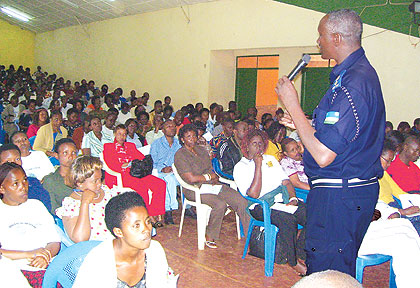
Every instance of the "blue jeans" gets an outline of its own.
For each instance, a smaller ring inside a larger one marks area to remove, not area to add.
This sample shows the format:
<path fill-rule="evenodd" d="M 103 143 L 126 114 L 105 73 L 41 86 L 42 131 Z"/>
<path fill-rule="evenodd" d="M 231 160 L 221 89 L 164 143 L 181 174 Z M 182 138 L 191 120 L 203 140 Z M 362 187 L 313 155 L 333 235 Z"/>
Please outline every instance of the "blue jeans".
<path fill-rule="evenodd" d="M 178 209 L 177 192 L 177 186 L 179 186 L 180 185 L 176 179 L 175 175 L 172 173 L 166 173 L 158 172 L 158 177 L 165 181 L 167 185 L 166 184 L 166 189 L 165 210 L 167 211 L 176 210 Z"/>

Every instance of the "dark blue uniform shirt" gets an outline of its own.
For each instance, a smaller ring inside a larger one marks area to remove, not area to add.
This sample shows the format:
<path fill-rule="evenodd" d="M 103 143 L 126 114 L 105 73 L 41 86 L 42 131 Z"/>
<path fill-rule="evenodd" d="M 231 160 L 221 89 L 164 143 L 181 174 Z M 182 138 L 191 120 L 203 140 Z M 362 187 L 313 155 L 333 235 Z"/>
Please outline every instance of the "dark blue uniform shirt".
<path fill-rule="evenodd" d="M 330 87 L 313 113 L 313 126 L 316 131 L 314 136 L 337 155 L 334 161 L 326 167 L 321 168 L 306 149 L 303 158 L 306 175 L 312 177 L 348 179 L 355 178 L 368 179 L 375 176 L 382 177 L 383 171 L 380 162 L 380 157 L 384 139 L 385 129 L 385 108 L 379 80 L 375 70 L 370 64 L 365 55 L 365 51 L 360 48 L 347 57 L 341 64 L 334 67 L 330 75 Z"/>

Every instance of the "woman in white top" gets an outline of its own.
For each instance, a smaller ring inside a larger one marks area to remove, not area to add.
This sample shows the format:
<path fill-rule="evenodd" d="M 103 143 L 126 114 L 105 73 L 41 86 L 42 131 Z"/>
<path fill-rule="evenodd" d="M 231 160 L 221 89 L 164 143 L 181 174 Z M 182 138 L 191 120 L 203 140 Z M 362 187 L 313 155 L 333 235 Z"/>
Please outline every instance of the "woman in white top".
<path fill-rule="evenodd" d="M 233 173 L 234 179 L 240 192 L 244 195 L 254 198 L 259 198 L 267 201 L 271 209 L 271 223 L 279 228 L 276 244 L 276 249 L 275 262 L 279 264 L 287 263 L 300 275 L 305 275 L 307 270 L 304 262 L 306 256 L 303 250 L 305 241 L 305 229 L 302 229 L 299 236 L 297 226 L 299 224 L 305 227 L 306 221 L 306 211 L 304 203 L 298 201 L 292 184 L 280 165 L 276 158 L 270 155 L 264 155 L 268 145 L 268 137 L 266 133 L 258 129 L 251 129 L 241 142 L 241 146 L 244 157 L 235 165 Z M 261 205 L 250 202 L 249 209 L 252 216 L 256 219 L 262 221 L 263 219 L 263 210 Z M 288 212 L 281 211 L 272 206 L 276 203 L 287 203 L 288 206 L 299 206 L 292 215 Z M 288 193 L 284 193 L 283 185 L 285 186 Z"/>
<path fill-rule="evenodd" d="M 105 211 L 105 221 L 106 225 L 116 239 L 103 242 L 94 248 L 86 257 L 79 271 L 73 287 L 93 287 L 112 288 L 117 287 L 121 288 L 132 287 L 163 288 L 176 287 L 177 277 L 174 276 L 173 271 L 169 268 L 163 248 L 157 241 L 151 240 L 151 220 L 146 209 L 143 198 L 135 192 L 128 192 L 112 198 L 106 206 Z"/>
<path fill-rule="evenodd" d="M 56 231 L 54 221 L 51 215 L 40 201 L 33 199 L 28 199 L 28 184 L 26 175 L 22 167 L 15 163 L 6 162 L 0 166 L 0 192 L 1 196 L 0 207 L 0 242 L 2 246 L 0 250 L 1 256 L 11 259 L 23 272 L 33 287 L 41 287 L 44 270 L 48 266 L 50 261 L 58 252 L 60 248 L 60 237 Z"/>

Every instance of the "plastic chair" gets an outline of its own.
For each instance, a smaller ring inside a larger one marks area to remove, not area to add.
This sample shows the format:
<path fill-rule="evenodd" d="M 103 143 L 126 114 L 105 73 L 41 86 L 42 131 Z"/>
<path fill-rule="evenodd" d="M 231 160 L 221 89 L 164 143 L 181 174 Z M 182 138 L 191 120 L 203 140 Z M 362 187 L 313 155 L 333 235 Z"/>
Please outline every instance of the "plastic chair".
<path fill-rule="evenodd" d="M 36 135 L 29 138 L 28 139 L 30 143 L 30 146 L 33 147 L 35 140 L 36 136 Z"/>
<path fill-rule="evenodd" d="M 116 177 L 117 179 L 117 186 L 121 188 L 123 188 L 122 177 L 120 173 L 116 171 L 115 171 L 108 167 L 104 160 L 103 151 L 100 155 L 100 160 L 101 160 L 103 164 L 103 168 L 105 171 L 107 173 L 111 175 Z"/>
<path fill-rule="evenodd" d="M 54 218 L 56 225 L 58 229 L 57 229 L 60 235 L 61 239 L 61 244 L 60 253 L 66 249 L 67 248 L 75 244 L 70 238 L 66 232 L 64 228 L 62 219 L 58 218 L 59 217 L 54 216 Z"/>
<path fill-rule="evenodd" d="M 181 218 L 178 237 L 181 237 L 184 218 L 185 214 L 185 210 L 187 205 L 195 206 L 197 213 L 197 223 L 198 245 L 198 250 L 204 250 L 206 240 L 205 236 L 205 232 L 211 210 L 210 206 L 201 203 L 200 189 L 196 186 L 187 183 L 180 177 L 174 164 L 172 166 L 173 172 L 176 178 L 182 187 L 195 192 L 195 201 L 188 200 L 183 194 L 181 188 L 182 197 L 183 201 Z M 225 215 L 227 215 L 230 211 L 229 209 Z M 238 224 L 238 217 L 236 214 L 237 220 Z"/>
<path fill-rule="evenodd" d="M 251 216 L 248 232 L 242 258 L 244 259 L 247 253 L 252 231 L 254 226 L 264 227 L 265 235 L 264 251 L 265 255 L 265 275 L 269 277 L 273 275 L 274 262 L 275 254 L 276 242 L 277 234 L 279 230 L 275 225 L 271 224 L 271 211 L 269 206 L 267 202 L 262 200 L 246 196 L 242 196 L 246 199 L 254 203 L 260 204 L 263 209 L 263 217 L 264 221 L 259 221 L 255 219 Z"/>
<path fill-rule="evenodd" d="M 388 261 L 390 261 L 390 272 L 389 287 L 392 288 L 396 288 L 397 286 L 395 280 L 395 274 L 392 267 L 392 256 L 379 254 L 371 254 L 369 255 L 363 255 L 358 257 L 356 261 L 356 277 L 357 281 L 363 284 L 363 276 L 364 268 L 368 266 L 379 265 Z"/>
<path fill-rule="evenodd" d="M 91 250 L 93 248 L 97 246 L 102 241 L 84 241 L 73 245 L 57 255 L 50 264 L 47 269 L 44 276 L 42 286 L 44 288 L 55 288 L 58 281 L 62 286 L 64 288 L 68 288 L 72 287 L 77 275 L 78 271 L 86 256 Z"/>
<path fill-rule="evenodd" d="M 295 188 L 296 197 L 305 203 L 306 203 L 308 194 L 310 192 L 307 190 L 302 189 L 298 188 Z"/>
<path fill-rule="evenodd" d="M 213 157 L 212 162 L 212 166 L 214 171 L 219 177 L 219 181 L 228 185 L 233 189 L 238 191 L 237 186 L 233 179 L 233 176 L 222 172 L 220 168 L 220 163 L 218 159 Z M 242 224 L 240 221 L 239 216 L 236 214 L 237 231 L 238 235 L 238 240 L 245 236 L 244 235 Z"/>

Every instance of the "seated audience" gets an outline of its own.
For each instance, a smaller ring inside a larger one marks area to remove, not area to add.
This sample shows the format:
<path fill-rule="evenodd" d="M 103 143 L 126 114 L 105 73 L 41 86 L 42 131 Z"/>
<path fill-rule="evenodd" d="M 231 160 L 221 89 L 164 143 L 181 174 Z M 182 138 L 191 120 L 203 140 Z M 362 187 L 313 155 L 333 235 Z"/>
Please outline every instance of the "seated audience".
<path fill-rule="evenodd" d="M 90 120 L 90 116 L 88 116 L 81 122 L 82 124 L 82 126 L 75 129 L 71 138 L 72 138 L 76 145 L 77 149 L 81 151 L 82 148 L 81 147 L 84 136 L 91 131 L 90 124 L 89 125 Z"/>
<path fill-rule="evenodd" d="M 281 141 L 285 138 L 286 134 L 286 127 L 278 122 L 274 122 L 266 131 L 269 138 L 268 146 L 266 151 L 265 154 L 274 156 L 277 160 L 278 161 L 280 161 L 283 156 L 282 151 L 283 153 L 281 146 Z"/>
<path fill-rule="evenodd" d="M 18 122 L 21 115 L 25 109 L 25 105 L 19 104 L 19 100 L 17 96 L 15 95 L 10 98 L 10 104 L 7 105 L 1 114 L 1 119 L 3 122 L 3 128 L 9 136 L 14 132 L 18 130 L 19 130 Z"/>
<path fill-rule="evenodd" d="M 156 115 L 160 115 L 163 116 L 163 108 L 162 101 L 160 100 L 156 100 L 154 104 L 154 108 L 150 113 L 150 115 L 152 123 L 154 122 L 154 118 Z"/>
<path fill-rule="evenodd" d="M 138 134 L 143 136 L 144 138 L 146 134 L 146 133 L 152 130 L 152 125 L 150 121 L 148 120 L 150 119 L 149 114 L 145 111 L 141 111 L 137 113 L 136 116 L 138 123 Z"/>
<path fill-rule="evenodd" d="M 385 139 L 391 142 L 396 149 L 395 151 L 397 156 L 401 151 L 405 140 L 405 139 L 404 135 L 400 132 L 397 130 L 392 130 L 385 134 Z"/>
<path fill-rule="evenodd" d="M 99 118 L 101 120 L 105 118 L 107 114 L 106 115 L 106 111 L 101 107 L 101 100 L 99 96 L 95 96 L 91 98 L 91 100 L 92 104 L 87 106 L 86 113 L 90 114 L 88 115 L 93 117 L 95 117 L 94 116 Z"/>
<path fill-rule="evenodd" d="M 401 217 L 409 219 L 412 224 L 419 234 L 420 236 L 420 216 L 410 216 L 420 212 L 419 206 L 413 206 L 403 209 L 394 199 L 394 197 L 400 200 L 400 196 L 407 193 L 402 190 L 395 182 L 390 176 L 387 172 L 387 170 L 395 157 L 395 147 L 389 140 L 385 140 L 380 160 L 382 166 L 384 170 L 384 175 L 379 181 L 380 188 L 379 193 L 379 198 L 377 208 L 381 211 L 382 218 L 387 219 L 397 218 Z M 379 209 L 379 206 L 384 209 Z"/>
<path fill-rule="evenodd" d="M 413 135 L 419 136 L 420 134 L 420 118 L 416 118 L 413 123 L 413 128 L 412 126 L 410 134 L 411 133 Z"/>
<path fill-rule="evenodd" d="M 82 156 L 74 160 L 71 169 L 71 180 L 73 183 L 73 192 L 68 196 L 63 199 L 61 207 L 56 209 L 56 215 L 63 220 L 63 224 L 66 232 L 72 241 L 77 242 L 92 240 L 105 240 L 114 238 L 106 228 L 104 224 L 104 212 L 105 206 L 110 199 L 122 191 L 112 190 L 102 184 L 102 163 L 100 159 L 92 156 Z"/>
<path fill-rule="evenodd" d="M 102 126 L 100 118 L 96 116 L 92 116 L 90 119 L 90 127 L 91 131 L 86 134 L 83 138 L 81 147 L 83 155 L 98 157 L 102 154 L 103 150 L 104 143 L 102 131 Z"/>
<path fill-rule="evenodd" d="M 213 158 L 213 154 L 212 149 L 210 145 L 206 139 L 204 137 L 205 134 L 210 135 L 210 133 L 208 132 L 206 132 L 206 127 L 204 123 L 200 121 L 195 121 L 193 124 L 194 126 L 197 130 L 198 134 L 198 138 L 197 145 L 202 147 L 206 150 L 211 160 Z"/>
<path fill-rule="evenodd" d="M 67 112 L 67 120 L 63 122 L 63 127 L 67 129 L 68 133 L 68 137 L 72 137 L 75 130 L 76 129 L 82 126 L 82 122 L 80 121 L 79 120 L 80 116 L 79 115 L 79 111 L 75 108 L 69 108 Z"/>
<path fill-rule="evenodd" d="M 150 153 L 153 160 L 153 168 L 157 170 L 159 178 L 163 179 L 166 183 L 165 216 L 165 224 L 174 224 L 172 214 L 172 210 L 178 210 L 177 191 L 177 187 L 179 184 L 172 171 L 172 165 L 174 162 L 174 155 L 181 147 L 177 137 L 175 137 L 176 133 L 176 127 L 174 121 L 170 120 L 162 124 L 162 132 L 165 135 L 152 143 Z M 156 115 L 155 120 L 158 115 Z"/>
<path fill-rule="evenodd" d="M 51 122 L 41 127 L 38 131 L 33 147 L 34 150 L 41 151 L 47 154 L 47 156 L 58 158 L 55 152 L 53 152 L 54 146 L 58 140 L 62 139 L 67 137 L 67 131 L 62 125 L 62 117 L 61 112 L 57 111 L 53 111 L 51 115 Z"/>
<path fill-rule="evenodd" d="M 121 103 L 121 109 L 119 112 L 117 119 L 118 124 L 124 124 L 127 120 L 131 118 L 130 107 L 128 103 Z"/>
<path fill-rule="evenodd" d="M 41 181 L 47 175 L 55 171 L 54 167 L 46 155 L 46 154 L 40 151 L 30 151 L 30 144 L 27 135 L 21 131 L 17 131 L 11 135 L 10 141 L 18 147 L 20 151 L 21 155 L 22 166 L 29 178 L 30 177 L 34 177 Z"/>
<path fill-rule="evenodd" d="M 27 134 L 28 138 L 30 138 L 36 136 L 40 127 L 45 125 L 49 123 L 49 118 L 47 110 L 46 110 L 43 108 L 36 110 L 35 114 L 34 112 L 33 123 L 28 127 Z"/>
<path fill-rule="evenodd" d="M 211 134 L 212 134 L 213 137 L 215 137 L 219 135 L 224 131 L 223 127 L 222 123 L 223 124 L 225 120 L 232 119 L 230 116 L 231 115 L 227 112 L 222 111 L 216 115 L 216 123 L 214 124 L 214 128 Z"/>
<path fill-rule="evenodd" d="M 220 163 L 220 167 L 223 173 L 230 175 L 233 175 L 233 169 L 236 164 L 240 161 L 242 157 L 241 144 L 242 140 L 245 136 L 248 131 L 247 123 L 242 121 L 240 122 L 236 122 L 233 129 L 233 136 L 228 139 L 219 146 L 216 156 Z"/>
<path fill-rule="evenodd" d="M 209 142 L 210 145 L 212 149 L 212 156 L 215 157 L 217 156 L 217 151 L 220 145 L 224 142 L 231 138 L 233 134 L 234 125 L 234 121 L 233 120 L 229 118 L 230 119 L 224 119 L 221 125 L 223 129 L 223 131 L 218 135 L 213 137 Z M 213 129 L 216 130 L 216 129 L 217 128 Z"/>
<path fill-rule="evenodd" d="M 104 125 L 102 127 L 102 142 L 105 143 L 110 143 L 114 142 L 114 130 L 117 117 L 117 115 L 110 110 L 109 110 L 105 119 Z"/>
<path fill-rule="evenodd" d="M 392 122 L 388 121 L 386 121 L 385 128 L 385 134 L 386 134 L 391 131 L 393 130 L 393 126 Z"/>
<path fill-rule="evenodd" d="M 177 129 L 177 135 L 179 135 L 179 130 L 185 125 L 182 123 L 184 119 L 184 115 L 182 111 L 183 110 L 180 110 L 176 112 L 174 117 L 173 119 Z"/>
<path fill-rule="evenodd" d="M 60 237 L 56 230 L 54 220 L 51 215 L 40 201 L 33 199 L 28 199 L 28 184 L 25 172 L 22 167 L 15 163 L 5 163 L 0 166 L 0 192 L 1 196 L 0 207 L 0 239 L 1 247 L 0 252 L 2 256 L 14 260 L 14 265 L 20 268 L 32 287 L 41 287 L 43 276 L 47 267 L 52 259 L 60 250 Z"/>
<path fill-rule="evenodd" d="M 60 165 L 54 172 L 44 177 L 43 183 L 42 184 L 45 189 L 49 192 L 51 200 L 51 213 L 55 215 L 56 209 L 61 206 L 64 198 L 70 196 L 73 192 L 70 172 L 72 164 L 74 160 L 77 156 L 77 150 L 74 142 L 71 139 L 65 138 L 60 140 L 56 143 L 55 150 L 58 156 L 58 160 Z"/>
<path fill-rule="evenodd" d="M 268 144 L 268 138 L 265 132 L 257 129 L 253 129 L 247 134 L 242 141 L 242 152 L 244 156 L 235 166 L 233 173 L 235 182 L 241 194 L 267 201 L 270 207 L 276 202 L 285 203 L 288 205 L 298 206 L 297 210 L 292 214 L 271 208 L 271 223 L 279 228 L 279 232 L 277 236 L 275 262 L 280 264 L 287 263 L 300 275 L 305 275 L 307 269 L 304 261 L 306 257 L 304 250 L 305 238 L 305 227 L 298 238 L 297 234 L 298 230 L 298 224 L 305 226 L 306 222 L 306 211 L 304 203 L 298 201 L 292 184 L 274 156 L 264 154 Z M 263 221 L 263 210 L 261 205 L 249 202 L 248 206 L 251 214 L 256 220 Z M 283 184 L 286 188 L 288 193 L 283 193 Z"/>
<path fill-rule="evenodd" d="M 420 169 L 414 164 L 420 156 L 420 139 L 414 136 L 409 136 L 404 142 L 401 153 L 395 159 L 390 165 L 387 172 L 403 191 L 410 193 L 420 193 Z"/>
<path fill-rule="evenodd" d="M 126 141 L 135 144 L 136 148 L 138 149 L 149 144 L 146 140 L 146 138 L 141 135 L 137 134 L 138 126 L 138 125 L 135 119 L 130 119 L 126 121 L 125 125 L 127 129 L 127 137 Z"/>
<path fill-rule="evenodd" d="M 19 124 L 20 130 L 25 131 L 27 131 L 28 127 L 33 123 L 33 117 L 36 110 L 36 101 L 33 99 L 32 99 L 28 101 L 27 109 L 23 110 L 23 111 L 19 119 Z"/>
<path fill-rule="evenodd" d="M 150 145 L 156 140 L 162 137 L 163 135 L 162 128 L 163 120 L 163 116 L 159 114 L 158 114 L 154 116 L 153 123 L 153 128 L 151 131 L 147 132 L 145 137 L 148 144 L 149 145 Z"/>
<path fill-rule="evenodd" d="M 173 115 L 173 110 L 172 106 L 168 105 L 170 106 L 166 106 L 163 111 L 163 115 L 164 121 L 171 120 L 173 120 L 172 113 Z"/>
<path fill-rule="evenodd" d="M 177 279 L 168 265 L 164 250 L 158 241 L 151 240 L 151 235 L 152 225 L 144 201 L 141 196 L 133 192 L 126 192 L 111 199 L 105 207 L 105 222 L 107 227 L 115 238 L 103 242 L 91 250 L 82 263 L 73 287 L 102 287 L 104 288 L 125 287 L 170 288 L 175 287 Z"/>
<path fill-rule="evenodd" d="M 51 201 L 49 193 L 43 187 L 41 183 L 38 179 L 34 177 L 28 176 L 27 179 L 29 187 L 28 198 L 31 199 L 36 199 L 42 202 L 49 212 L 51 209 Z M 21 153 L 19 149 L 16 145 L 8 143 L 10 144 L 1 145 L 0 150 L 0 164 L 8 162 L 12 162 L 22 166 Z M 22 134 L 26 137 L 24 133 Z"/>
<path fill-rule="evenodd" d="M 174 163 L 177 170 L 182 179 L 188 183 L 194 185 L 211 184 L 207 187 L 215 191 L 219 190 L 217 194 L 201 194 L 201 203 L 207 204 L 212 208 L 209 219 L 206 233 L 207 237 L 206 246 L 210 248 L 217 248 L 216 242 L 219 238 L 222 221 L 228 205 L 238 214 L 243 226 L 245 235 L 246 235 L 249 223 L 249 216 L 245 211 L 247 203 L 245 199 L 240 196 L 236 191 L 218 181 L 218 176 L 212 170 L 211 162 L 207 152 L 203 147 L 197 145 L 198 137 L 197 129 L 191 124 L 187 124 L 180 130 L 179 139 L 182 146 L 176 153 L 174 159 Z M 186 198 L 191 200 L 195 200 L 195 192 L 183 188 L 183 192 Z"/>
<path fill-rule="evenodd" d="M 138 151 L 133 143 L 126 142 L 127 130 L 124 125 L 118 125 L 114 131 L 115 139 L 113 143 L 106 143 L 104 146 L 104 160 L 107 166 L 114 171 L 121 173 L 123 185 L 125 187 L 130 188 L 140 194 L 146 202 L 148 210 L 153 219 L 153 225 L 157 227 L 162 227 L 161 217 L 165 212 L 165 202 L 166 182 L 152 175 L 148 175 L 140 179 L 130 175 L 131 163 L 134 159 L 144 160 L 144 155 Z M 106 173 L 105 177 L 105 181 L 109 188 L 117 184 L 115 177 Z"/>
<path fill-rule="evenodd" d="M 293 138 L 287 138 L 282 140 L 281 144 L 282 150 L 285 155 L 280 162 L 281 165 L 287 176 L 288 176 L 294 187 L 306 190 L 310 190 L 308 182 L 308 178 L 305 173 L 303 164 L 302 159 L 302 155 L 300 151 L 300 148 L 298 144 Z"/>
<path fill-rule="evenodd" d="M 409 288 L 413 287 L 413 283 L 420 283 L 420 275 L 417 270 L 418 260 L 420 257 L 420 238 L 413 226 L 407 219 L 381 219 L 371 222 L 360 247 L 357 255 L 382 254 L 392 256 L 392 264 L 395 275 L 396 284 L 398 288 Z M 376 216 L 373 220 L 378 218 Z"/>
<path fill-rule="evenodd" d="M 408 122 L 404 121 L 401 121 L 398 125 L 397 130 L 402 133 L 404 134 L 408 134 L 410 132 L 411 128 Z"/>

